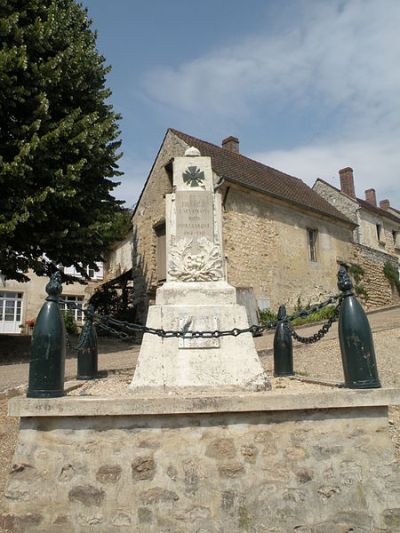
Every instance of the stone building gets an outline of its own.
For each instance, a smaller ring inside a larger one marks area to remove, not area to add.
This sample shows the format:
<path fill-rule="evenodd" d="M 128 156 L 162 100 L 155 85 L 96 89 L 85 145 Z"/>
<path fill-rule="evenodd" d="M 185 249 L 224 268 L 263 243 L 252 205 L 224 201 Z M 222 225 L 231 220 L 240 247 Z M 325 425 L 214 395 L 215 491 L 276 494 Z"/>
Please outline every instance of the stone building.
<path fill-rule="evenodd" d="M 169 128 L 165 136 L 133 214 L 133 260 L 127 242 L 122 244 L 126 251 L 115 249 L 110 259 L 111 270 L 106 274 L 106 280 L 111 278 L 115 269 L 125 273 L 132 268 L 136 299 L 143 303 L 138 319 L 144 320 L 147 306 L 154 298 L 156 289 L 164 282 L 166 274 L 165 253 L 165 194 L 172 192 L 171 159 L 182 156 L 188 147 L 195 146 L 202 155 L 211 157 L 215 185 L 218 189 L 223 207 L 224 254 L 226 259 L 228 281 L 237 288 L 242 303 L 246 303 L 249 311 L 259 308 L 276 310 L 283 302 L 291 309 L 299 303 L 303 305 L 320 300 L 329 294 L 337 292 L 336 281 L 337 265 L 347 259 L 352 236 L 356 224 L 300 180 L 241 155 L 239 151 L 239 139 L 232 137 L 225 139 L 221 147 Z"/>
<path fill-rule="evenodd" d="M 39 277 L 32 272 L 28 272 L 31 281 L 23 283 L 12 280 L 4 280 L 0 285 L 0 334 L 31 334 L 33 321 L 35 320 L 46 297 L 45 287 L 49 280 L 47 277 Z M 99 282 L 103 277 L 103 267 L 102 263 L 98 263 L 98 272 L 88 268 L 88 274 L 90 281 L 86 284 L 82 284 L 78 281 L 70 284 L 63 284 L 63 299 L 81 307 L 85 304 L 95 289 Z M 83 320 L 83 313 L 78 309 L 71 309 L 75 320 L 80 325 Z M 64 272 L 79 279 L 80 277 L 73 267 L 64 268 Z M 66 309 L 69 305 L 65 303 L 61 306 Z"/>
<path fill-rule="evenodd" d="M 398 301 L 399 296 L 397 290 L 384 275 L 384 265 L 389 262 L 397 272 L 399 268 L 400 252 L 400 212 L 390 207 L 390 202 L 386 200 L 381 201 L 379 206 L 377 205 L 376 192 L 372 188 L 365 191 L 365 199 L 357 198 L 355 192 L 353 169 L 348 167 L 339 170 L 340 184 L 340 189 L 321 179 L 316 180 L 313 189 L 333 206 L 356 224 L 353 234 L 353 244 L 348 261 L 354 265 L 360 266 L 364 272 L 362 284 L 367 290 L 366 307 L 375 307 L 390 304 Z"/>

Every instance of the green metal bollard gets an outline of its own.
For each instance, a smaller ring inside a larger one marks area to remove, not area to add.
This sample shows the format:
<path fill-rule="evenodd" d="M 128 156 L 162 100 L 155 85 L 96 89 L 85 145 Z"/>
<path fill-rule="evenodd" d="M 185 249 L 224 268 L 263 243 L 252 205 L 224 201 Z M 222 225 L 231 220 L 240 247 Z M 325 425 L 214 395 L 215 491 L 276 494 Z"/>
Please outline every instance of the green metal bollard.
<path fill-rule="evenodd" d="M 46 286 L 47 298 L 40 311 L 33 330 L 31 349 L 31 357 L 29 371 L 29 381 L 27 397 L 34 398 L 48 398 L 64 396 L 64 382 L 65 362 L 66 342 L 64 321 L 59 306 L 59 297 L 62 291 L 61 278 L 60 272 L 56 272 L 51 277 L 49 282 Z"/>
<path fill-rule="evenodd" d="M 338 275 L 338 287 L 342 292 L 343 299 L 340 307 L 339 324 L 339 337 L 345 381 L 345 387 L 360 389 L 375 388 L 381 387 L 378 375 L 373 339 L 367 316 L 362 307 L 353 293 L 353 284 L 345 268 L 341 265 Z"/>
<path fill-rule="evenodd" d="M 293 352 L 292 339 L 289 328 L 285 320 L 287 316 L 285 305 L 280 305 L 278 312 L 278 320 L 279 322 L 276 328 L 274 339 L 274 376 L 278 377 L 294 375 L 293 364 Z"/>
<path fill-rule="evenodd" d="M 77 380 L 88 380 L 97 378 L 98 367 L 97 335 L 93 320 L 95 310 L 93 305 L 89 305 L 87 309 L 85 325 L 82 329 L 78 345 L 79 347 L 77 361 Z"/>

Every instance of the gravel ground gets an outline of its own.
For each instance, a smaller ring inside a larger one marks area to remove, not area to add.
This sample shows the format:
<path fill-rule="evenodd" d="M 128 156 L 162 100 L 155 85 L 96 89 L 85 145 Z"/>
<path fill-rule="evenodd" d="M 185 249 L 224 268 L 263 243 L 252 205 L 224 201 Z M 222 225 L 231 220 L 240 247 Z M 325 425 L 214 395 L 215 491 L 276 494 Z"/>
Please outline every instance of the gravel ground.
<path fill-rule="evenodd" d="M 5 485 L 12 462 L 12 460 L 17 440 L 19 419 L 12 417 L 7 417 L 7 399 L 0 399 L 0 501 L 3 494 Z"/>
<path fill-rule="evenodd" d="M 132 393 L 128 387 L 132 379 L 132 373 L 130 369 L 126 369 L 99 379 L 86 382 L 83 386 L 74 387 L 68 394 L 68 396 L 82 396 L 121 397 L 123 398 L 132 397 Z M 334 386 L 323 385 L 318 383 L 312 383 L 306 382 L 301 379 L 289 378 L 290 379 L 272 377 L 271 380 L 272 391 L 276 393 L 286 394 L 295 393 L 301 393 L 315 391 L 322 391 L 328 388 L 334 388 Z M 179 391 L 177 391 L 176 396 L 179 396 Z M 233 393 L 225 393 L 230 395 Z"/>
<path fill-rule="evenodd" d="M 400 312 L 398 308 L 370 315 L 369 318 L 373 332 L 380 378 L 384 387 L 400 386 Z M 325 381 L 342 382 L 343 376 L 337 334 L 337 328 L 335 324 L 332 329 L 324 339 L 313 345 L 300 345 L 295 343 L 294 354 L 295 372 L 304 379 L 319 378 Z M 140 347 L 116 342 L 105 344 L 99 356 L 99 369 L 110 372 L 108 378 L 86 383 L 69 394 L 88 394 L 101 393 L 106 384 L 110 395 L 126 394 L 126 386 L 131 380 L 138 353 Z M 7 417 L 7 390 L 20 386 L 27 381 L 28 371 L 28 364 L 0 366 L 0 498 L 3 493 L 17 438 L 18 419 Z M 254 339 L 266 372 L 271 376 L 273 368 L 273 335 L 267 335 Z M 311 385 L 292 380 L 277 379 L 273 378 L 272 384 L 275 391 L 288 392 L 299 392 L 320 389 L 322 385 Z M 390 412 L 389 427 L 395 447 L 397 461 L 400 461 L 400 407 L 391 407 Z M 70 379 L 76 375 L 76 359 L 68 359 L 66 366 L 66 377 Z M 300 328 L 300 335 L 309 335 L 321 326 L 314 326 Z M 14 390 L 10 394 L 15 395 L 18 391 Z"/>

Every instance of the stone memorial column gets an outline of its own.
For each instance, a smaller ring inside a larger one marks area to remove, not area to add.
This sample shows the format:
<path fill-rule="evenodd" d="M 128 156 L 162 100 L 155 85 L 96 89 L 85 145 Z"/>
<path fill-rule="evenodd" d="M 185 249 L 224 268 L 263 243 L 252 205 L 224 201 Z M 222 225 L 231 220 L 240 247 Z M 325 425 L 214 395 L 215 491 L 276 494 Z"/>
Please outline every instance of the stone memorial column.
<path fill-rule="evenodd" d="M 236 303 L 236 289 L 226 282 L 223 250 L 221 196 L 215 191 L 210 157 L 201 157 L 199 151 L 192 147 L 186 151 L 185 156 L 175 158 L 173 164 L 173 176 L 174 192 L 166 197 L 167 278 L 165 284 L 157 290 L 156 304 L 149 308 L 147 323 L 148 327 L 187 332 L 182 338 L 161 338 L 148 334 L 144 335 L 137 366 L 130 388 L 134 391 L 167 392 L 180 391 L 211 392 L 238 390 L 267 390 L 270 385 L 259 360 L 251 333 L 246 333 L 236 337 L 230 336 L 215 338 L 194 338 L 189 332 L 224 330 L 249 327 L 245 308 Z"/>

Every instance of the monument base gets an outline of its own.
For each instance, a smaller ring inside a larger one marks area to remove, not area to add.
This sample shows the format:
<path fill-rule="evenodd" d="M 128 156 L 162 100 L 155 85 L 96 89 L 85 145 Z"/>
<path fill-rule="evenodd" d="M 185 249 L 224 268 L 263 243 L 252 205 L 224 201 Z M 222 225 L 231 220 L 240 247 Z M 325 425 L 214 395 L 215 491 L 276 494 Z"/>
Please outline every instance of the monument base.
<path fill-rule="evenodd" d="M 388 428 L 388 405 L 399 403 L 399 390 L 376 389 L 369 391 L 336 390 L 317 393 L 287 394 L 273 392 L 222 397 L 138 399 L 76 396 L 50 400 L 12 399 L 9 408 L 10 415 L 22 417 L 18 444 L 0 512 L 0 529 L 30 533 L 84 532 L 89 533 L 158 533 L 233 532 L 288 533 L 399 531 L 400 518 L 399 499 L 400 483 L 398 463 L 394 462 L 394 451 Z"/>
<path fill-rule="evenodd" d="M 270 389 L 270 383 L 263 369 L 255 348 L 253 337 L 249 332 L 236 336 L 197 338 L 188 335 L 182 338 L 163 338 L 148 334 L 144 335 L 136 369 L 130 388 L 136 392 L 166 392 L 179 390 L 180 393 L 194 391 L 212 392 L 216 390 L 235 391 L 258 391 Z M 245 307 L 236 304 L 236 289 L 225 282 L 199 283 L 187 283 L 172 282 L 165 285 L 157 291 L 157 304 L 150 307 L 146 326 L 167 331 L 207 331 L 241 329 L 249 327 Z"/>

